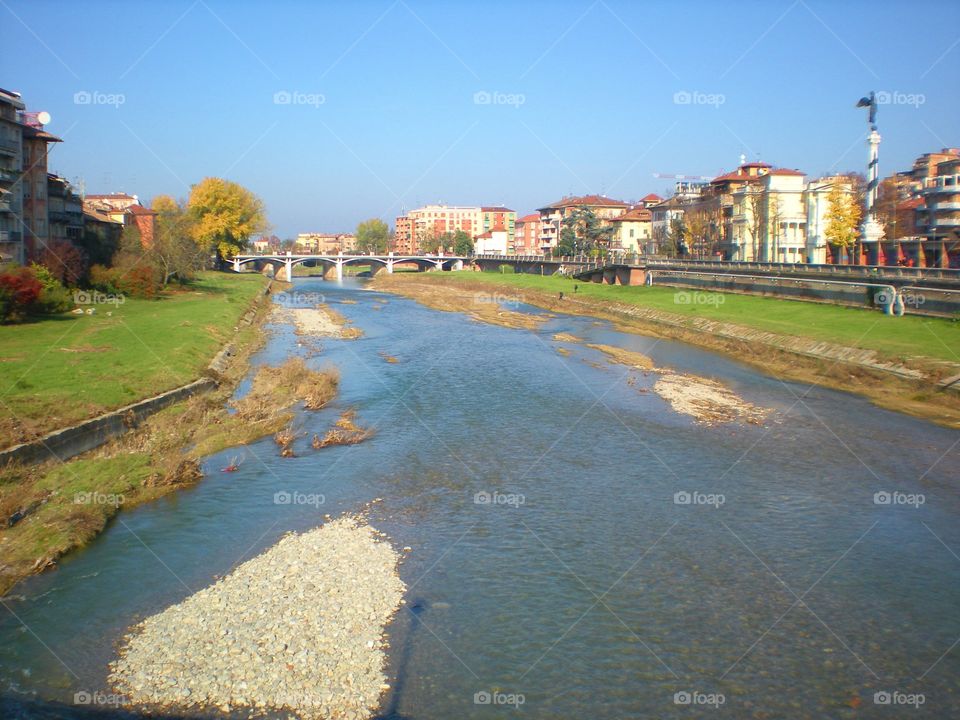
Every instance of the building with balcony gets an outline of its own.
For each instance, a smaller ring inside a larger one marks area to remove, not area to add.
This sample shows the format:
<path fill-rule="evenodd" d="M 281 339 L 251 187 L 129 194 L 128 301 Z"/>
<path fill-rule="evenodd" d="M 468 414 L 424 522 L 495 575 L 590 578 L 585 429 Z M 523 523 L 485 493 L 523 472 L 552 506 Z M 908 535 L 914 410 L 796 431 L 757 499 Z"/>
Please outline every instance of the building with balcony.
<path fill-rule="evenodd" d="M 608 224 L 614 218 L 626 212 L 630 207 L 629 203 L 599 195 L 587 195 L 565 197 L 555 202 L 538 209 L 540 220 L 540 251 L 546 254 L 558 245 L 563 222 L 574 210 L 581 208 L 585 208 L 593 211 L 603 222 Z"/>
<path fill-rule="evenodd" d="M 517 216 L 515 211 L 502 206 L 480 207 L 480 222 L 482 233 L 495 232 L 506 232 L 508 253 L 512 254 L 515 246 L 515 227 Z"/>
<path fill-rule="evenodd" d="M 79 244 L 82 238 L 84 226 L 83 207 L 82 200 L 66 179 L 54 174 L 47 175 L 48 240 L 56 242 L 69 242 L 73 244 Z"/>
<path fill-rule="evenodd" d="M 37 258 L 50 239 L 48 199 L 48 158 L 51 143 L 62 143 L 61 139 L 43 130 L 43 125 L 37 121 L 35 113 L 20 113 L 22 127 L 23 149 L 23 159 L 22 192 L 23 203 L 21 216 L 23 224 L 26 259 L 31 260 Z"/>
<path fill-rule="evenodd" d="M 515 223 L 514 244 L 514 250 L 516 255 L 531 255 L 540 254 L 540 240 L 541 222 L 539 213 L 533 213 L 518 218 Z"/>
<path fill-rule="evenodd" d="M 397 254 L 410 255 L 415 254 L 416 250 L 415 233 L 415 226 L 413 218 L 405 216 L 398 216 L 395 221 L 393 249 Z"/>
<path fill-rule="evenodd" d="M 500 206 L 450 206 L 442 204 L 434 204 L 415 209 L 395 219 L 395 251 L 404 254 L 415 254 L 437 237 L 462 231 L 467 233 L 475 242 L 479 236 L 489 232 L 506 232 L 508 249 L 513 249 L 516 218 L 516 211 Z"/>
<path fill-rule="evenodd" d="M 21 219 L 22 205 L 22 187 L 20 181 L 22 162 L 22 128 L 17 115 L 24 110 L 25 106 L 18 93 L 0 89 L 0 262 L 10 262 L 23 263 L 26 255 L 23 243 L 23 224 Z"/>
<path fill-rule="evenodd" d="M 960 267 L 960 157 L 938 163 L 936 170 L 936 175 L 926 180 L 922 192 L 925 203 L 925 208 L 922 214 L 918 214 L 917 222 L 923 229 L 923 233 L 926 238 L 925 249 L 927 265 L 943 267 Z"/>

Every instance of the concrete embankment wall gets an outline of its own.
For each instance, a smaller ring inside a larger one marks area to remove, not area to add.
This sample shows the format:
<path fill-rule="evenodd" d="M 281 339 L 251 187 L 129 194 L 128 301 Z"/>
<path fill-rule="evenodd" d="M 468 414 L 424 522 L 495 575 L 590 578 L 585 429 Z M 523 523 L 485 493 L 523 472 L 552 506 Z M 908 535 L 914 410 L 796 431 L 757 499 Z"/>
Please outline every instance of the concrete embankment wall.
<path fill-rule="evenodd" d="M 728 292 L 759 295 L 871 308 L 878 307 L 876 295 L 885 291 L 881 288 L 855 284 L 820 283 L 800 278 L 785 278 L 781 277 L 753 278 L 725 277 L 721 275 L 697 275 L 672 273 L 668 270 L 655 270 L 654 275 L 654 284 L 695 290 Z M 951 293 L 941 289 L 923 288 L 903 290 L 907 313 L 942 316 L 953 316 L 960 313 L 960 293 Z M 882 280 L 866 281 L 882 284 Z"/>
<path fill-rule="evenodd" d="M 32 464 L 53 459 L 65 460 L 97 447 L 135 427 L 147 417 L 168 406 L 197 394 L 211 390 L 218 384 L 211 378 L 202 378 L 191 383 L 70 427 L 52 432 L 32 442 L 21 444 L 0 452 L 0 468 L 10 463 Z"/>
<path fill-rule="evenodd" d="M 64 461 L 82 453 L 96 448 L 125 433 L 153 414 L 171 405 L 196 395 L 213 390 L 218 386 L 218 378 L 223 374 L 236 352 L 233 342 L 226 344 L 213 359 L 207 369 L 208 375 L 184 385 L 66 428 L 53 431 L 35 440 L 0 451 L 0 469 L 12 463 L 26 465 L 52 460 Z M 269 293 L 272 282 L 268 283 L 256 300 L 253 308 L 247 311 L 239 322 L 240 327 L 250 325 L 256 317 L 256 308 Z"/>

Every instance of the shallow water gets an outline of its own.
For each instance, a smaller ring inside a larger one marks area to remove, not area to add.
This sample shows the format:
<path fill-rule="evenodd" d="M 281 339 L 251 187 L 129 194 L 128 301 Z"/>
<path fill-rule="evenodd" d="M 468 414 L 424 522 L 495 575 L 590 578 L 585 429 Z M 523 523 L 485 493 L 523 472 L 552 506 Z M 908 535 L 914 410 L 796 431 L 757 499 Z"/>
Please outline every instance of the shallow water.
<path fill-rule="evenodd" d="M 960 620 L 959 433 L 874 407 L 853 396 L 767 377 L 720 356 L 678 343 L 619 333 L 591 318 L 557 316 L 535 332 L 489 326 L 364 289 L 360 281 L 298 280 L 297 291 L 323 293 L 333 306 L 366 333 L 357 341 L 324 340 L 313 366 L 337 365 L 343 378 L 339 399 L 323 412 L 300 415 L 298 458 L 280 459 L 270 439 L 211 457 L 204 463 L 207 478 L 195 487 L 120 515 L 91 547 L 64 560 L 59 569 L 19 585 L 0 620 L 0 676 L 5 694 L 71 702 L 78 691 L 105 691 L 106 666 L 127 626 L 195 592 L 290 531 L 313 527 L 329 515 L 357 510 L 376 497 L 370 521 L 412 552 L 401 567 L 408 603 L 391 627 L 391 692 L 384 699 L 385 715 L 420 719 L 481 718 L 509 711 L 533 718 L 710 717 L 960 717 Z M 678 414 L 650 390 L 657 376 L 610 364 L 600 352 L 551 339 L 558 332 L 647 353 L 656 364 L 723 380 L 749 401 L 774 410 L 765 424 L 706 427 Z M 377 435 L 363 444 L 314 452 L 308 442 L 349 406 Z M 288 327 L 280 326 L 256 362 L 269 364 L 306 351 Z M 875 705 L 874 692 L 923 693 L 922 707 Z M 274 503 L 277 492 L 323 494 L 321 506 Z M 924 495 L 920 506 L 877 504 L 875 492 Z M 715 496 L 716 504 L 677 504 L 675 493 Z M 236 454 L 244 458 L 238 473 L 218 472 Z M 698 693 L 690 706 L 674 702 L 682 692 Z"/>

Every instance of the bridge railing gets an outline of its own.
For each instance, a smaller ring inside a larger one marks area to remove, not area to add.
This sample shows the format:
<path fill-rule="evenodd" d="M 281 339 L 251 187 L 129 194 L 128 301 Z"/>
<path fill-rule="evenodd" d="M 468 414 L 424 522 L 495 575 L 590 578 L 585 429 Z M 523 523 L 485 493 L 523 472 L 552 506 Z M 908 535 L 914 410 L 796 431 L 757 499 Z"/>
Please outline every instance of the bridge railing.
<path fill-rule="evenodd" d="M 569 264 L 586 265 L 598 267 L 609 264 L 609 260 L 585 255 L 571 256 L 536 255 L 504 255 L 481 254 L 472 256 L 472 259 L 510 262 L 535 262 L 557 264 Z"/>

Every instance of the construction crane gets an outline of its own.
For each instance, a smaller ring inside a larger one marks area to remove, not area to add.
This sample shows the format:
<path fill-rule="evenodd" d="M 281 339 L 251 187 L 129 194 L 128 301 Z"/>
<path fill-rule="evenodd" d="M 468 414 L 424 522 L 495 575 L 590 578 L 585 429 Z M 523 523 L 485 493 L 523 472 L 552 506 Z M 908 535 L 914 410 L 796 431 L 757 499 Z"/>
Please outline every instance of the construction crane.
<path fill-rule="evenodd" d="M 653 176 L 659 179 L 688 180 L 710 181 L 714 178 L 711 176 L 703 176 L 679 174 L 672 174 L 654 173 Z"/>

